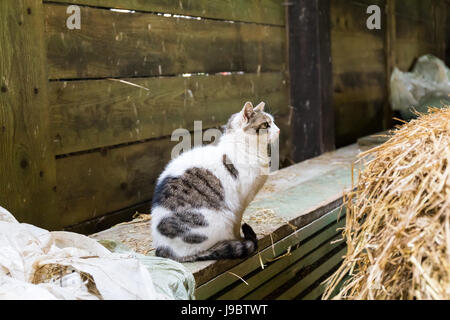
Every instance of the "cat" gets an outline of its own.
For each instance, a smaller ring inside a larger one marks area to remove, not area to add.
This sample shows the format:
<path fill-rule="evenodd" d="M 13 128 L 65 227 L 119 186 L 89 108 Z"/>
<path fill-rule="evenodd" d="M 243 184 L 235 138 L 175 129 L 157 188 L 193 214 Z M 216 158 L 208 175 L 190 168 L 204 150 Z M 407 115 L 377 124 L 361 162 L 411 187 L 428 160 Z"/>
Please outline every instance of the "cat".
<path fill-rule="evenodd" d="M 198 147 L 183 153 L 169 162 L 157 181 L 151 208 L 152 220 L 151 224 L 153 243 L 156 256 L 172 259 L 181 262 L 244 258 L 254 253 L 257 249 L 257 236 L 251 227 L 247 224 L 242 225 L 243 239 L 240 234 L 243 212 L 267 179 L 270 157 L 267 150 L 270 143 L 274 142 L 278 139 L 280 130 L 274 122 L 274 117 L 264 111 L 264 101 L 254 108 L 251 102 L 247 102 L 240 112 L 232 115 L 225 127 L 225 131 L 216 144 Z"/>

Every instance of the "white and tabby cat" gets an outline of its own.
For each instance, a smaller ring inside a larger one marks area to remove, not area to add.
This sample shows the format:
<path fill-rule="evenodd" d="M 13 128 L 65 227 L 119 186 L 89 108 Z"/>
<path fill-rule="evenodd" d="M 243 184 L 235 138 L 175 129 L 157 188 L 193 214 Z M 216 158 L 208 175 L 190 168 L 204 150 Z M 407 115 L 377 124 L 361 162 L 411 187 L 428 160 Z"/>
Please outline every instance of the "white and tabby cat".
<path fill-rule="evenodd" d="M 251 227 L 246 224 L 242 225 L 243 239 L 240 234 L 243 212 L 266 181 L 270 158 L 267 151 L 268 144 L 279 138 L 279 130 L 270 114 L 264 112 L 264 103 L 260 103 L 255 109 L 248 101 L 240 113 L 232 115 L 228 122 L 224 133 L 217 144 L 195 148 L 182 154 L 170 162 L 158 179 L 152 203 L 152 228 L 153 244 L 156 249 L 156 255 L 183 262 L 193 261 L 243 258 L 255 252 L 257 248 L 257 238 Z"/>

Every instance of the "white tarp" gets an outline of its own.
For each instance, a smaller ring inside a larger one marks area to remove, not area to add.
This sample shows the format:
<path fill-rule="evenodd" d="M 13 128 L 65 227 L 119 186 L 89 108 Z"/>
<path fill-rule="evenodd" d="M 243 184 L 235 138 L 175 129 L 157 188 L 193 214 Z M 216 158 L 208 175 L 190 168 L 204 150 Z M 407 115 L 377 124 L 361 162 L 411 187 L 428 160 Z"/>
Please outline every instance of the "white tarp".
<path fill-rule="evenodd" d="M 424 55 L 418 59 L 413 68 L 412 72 L 402 72 L 396 67 L 393 72 L 390 80 L 391 92 L 391 103 L 393 110 L 399 111 L 403 119 L 409 120 L 417 116 L 411 111 L 415 110 L 425 114 L 430 106 L 439 108 L 444 107 L 450 104 L 450 71 L 443 61 L 432 55 Z"/>
<path fill-rule="evenodd" d="M 24 223 L 20 223 L 7 211 L 0 206 L 0 299 L 193 299 L 195 283 L 192 275 L 180 264 L 170 260 L 153 257 L 139 256 L 134 253 L 124 250 L 120 252 L 111 252 L 95 240 L 80 234 L 68 232 L 52 232 Z"/>

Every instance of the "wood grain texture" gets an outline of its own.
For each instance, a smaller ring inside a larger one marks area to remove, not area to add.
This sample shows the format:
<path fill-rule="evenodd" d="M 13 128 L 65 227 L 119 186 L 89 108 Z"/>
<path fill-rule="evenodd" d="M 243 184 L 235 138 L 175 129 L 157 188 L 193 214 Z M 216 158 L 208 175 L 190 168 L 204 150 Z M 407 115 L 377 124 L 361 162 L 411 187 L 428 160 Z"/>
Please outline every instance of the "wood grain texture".
<path fill-rule="evenodd" d="M 299 274 L 310 266 L 329 253 L 339 245 L 333 244 L 329 241 L 325 242 L 318 248 L 306 256 L 300 259 L 287 268 L 278 273 L 277 275 L 262 285 L 256 290 L 243 298 L 246 300 L 259 300 L 266 299 L 270 300 L 281 299 L 292 299 L 296 296 L 292 296 L 292 288 L 296 289 L 300 287 L 300 292 L 308 287 L 308 284 L 312 284 L 316 278 L 314 274 L 326 272 L 328 265 L 322 265 L 311 272 L 311 275 L 307 275 L 302 278 Z M 290 288 L 286 288 L 286 285 L 290 282 L 295 284 Z M 342 254 L 340 257 L 342 261 Z M 339 262 L 338 260 L 335 264 Z"/>
<path fill-rule="evenodd" d="M 66 231 L 78 233 L 86 235 L 92 234 L 101 230 L 105 230 L 112 227 L 122 223 L 125 221 L 131 221 L 137 212 L 139 213 L 144 212 L 148 212 L 151 205 L 151 201 L 147 201 L 142 203 L 113 212 L 106 215 L 100 216 L 89 220 L 85 220 L 79 223 L 70 225 L 63 228 L 63 231 Z M 142 234 L 143 239 L 149 236 L 146 234 Z M 126 239 L 130 240 L 128 233 Z M 139 244 L 143 244 L 144 242 L 140 240 Z M 148 234 L 150 234 L 150 228 L 148 228 Z"/>
<path fill-rule="evenodd" d="M 384 115 L 383 109 L 379 110 L 378 102 L 387 100 L 385 36 L 386 16 L 382 14 L 381 20 L 382 30 L 369 30 L 365 24 L 369 16 L 366 12 L 368 4 L 357 1 L 335 0 L 331 2 L 331 42 L 333 66 L 333 97 L 335 116 L 336 143 L 337 147 L 347 145 L 355 141 L 360 136 L 378 131 L 383 127 Z M 384 0 L 373 4 L 378 4 L 383 11 L 384 8 Z"/>
<path fill-rule="evenodd" d="M 291 300 L 296 299 L 297 296 L 301 294 L 302 291 L 306 289 L 310 286 L 325 274 L 337 266 L 341 263 L 347 251 L 345 247 L 338 251 L 329 259 L 324 262 L 319 266 L 315 268 L 305 277 L 296 283 L 276 298 L 278 300 Z M 295 269 L 293 270 L 289 272 L 294 272 Z M 313 264 L 319 260 L 317 259 Z"/>
<path fill-rule="evenodd" d="M 390 80 L 395 66 L 396 50 L 396 0 L 386 0 L 385 7 L 386 24 L 385 31 L 385 40 L 386 62 L 386 91 L 389 98 L 391 95 Z M 383 129 L 390 129 L 393 125 L 393 111 L 388 98 L 384 103 L 383 118 Z"/>
<path fill-rule="evenodd" d="M 425 21 L 431 22 L 430 18 L 432 19 L 434 14 L 433 13 L 434 7 L 437 2 L 442 2 L 442 0 L 396 0 L 396 15 L 406 18 L 412 21 L 419 22 L 427 22 Z"/>
<path fill-rule="evenodd" d="M 330 1 L 326 0 L 319 1 L 301 0 L 292 3 L 288 8 L 289 38 L 290 101 L 293 108 L 292 122 L 293 148 L 292 152 L 294 161 L 299 162 L 313 157 L 334 149 L 335 144 L 334 133 L 334 117 L 332 101 L 332 76 L 331 53 L 330 24 Z"/>
<path fill-rule="evenodd" d="M 193 16 L 217 19 L 248 22 L 267 24 L 279 25 L 283 26 L 285 22 L 284 15 L 283 0 L 185 0 L 154 0 L 150 1 L 142 0 L 52 0 L 52 2 L 56 2 L 95 6 L 97 7 L 112 8 L 165 13 Z"/>
<path fill-rule="evenodd" d="M 136 87 L 128 84 L 110 80 L 100 80 L 57 82 L 50 82 L 50 99 L 53 143 L 57 154 L 64 154 L 164 136 L 170 136 L 175 129 L 182 128 L 193 130 L 194 121 L 201 121 L 204 129 L 225 124 L 232 113 L 238 112 L 246 101 L 260 102 L 265 101 L 269 110 L 276 113 L 276 117 L 287 116 L 289 112 L 288 103 L 288 86 L 285 76 L 280 73 L 262 73 L 256 74 L 200 76 L 184 77 L 165 77 L 141 79 L 124 79 L 142 87 Z"/>
<path fill-rule="evenodd" d="M 71 79 L 173 75 L 184 73 L 213 73 L 227 71 L 262 72 L 267 71 L 285 71 L 285 31 L 283 27 L 209 20 L 198 20 L 159 16 L 147 13 L 124 13 L 89 7 L 81 7 L 81 30 L 69 30 L 66 26 L 66 6 L 62 5 L 45 4 L 49 79 Z"/>
<path fill-rule="evenodd" d="M 292 264 L 292 262 L 319 246 L 324 241 L 336 235 L 336 229 L 332 230 L 332 225 L 336 226 L 337 216 L 340 209 L 336 209 L 331 212 L 326 214 L 310 224 L 292 233 L 264 249 L 260 248 L 258 254 L 251 257 L 229 270 L 229 271 L 242 277 L 247 281 L 248 285 L 235 277 L 229 272 L 223 273 L 204 284 L 197 287 L 196 294 L 197 299 L 228 299 L 239 299 L 273 277 L 278 272 Z M 290 246 L 292 250 L 292 255 L 280 260 L 274 259 L 286 253 Z M 267 266 L 262 270 L 261 262 Z M 317 234 L 319 230 L 323 231 Z M 343 223 L 344 219 L 339 222 Z M 301 248 L 297 249 L 299 245 Z"/>
<path fill-rule="evenodd" d="M 0 41 L 1 45 L 0 56 L 0 191 L 0 205 L 11 211 L 20 222 L 31 223 L 41 227 L 50 228 L 59 227 L 55 210 L 55 195 L 53 189 L 55 185 L 55 165 L 52 151 L 49 144 L 49 120 L 47 94 L 47 81 L 45 63 L 45 45 L 43 31 L 43 13 L 42 2 L 31 0 L 22 0 L 18 1 L 0 1 Z"/>
<path fill-rule="evenodd" d="M 178 142 L 172 142 L 168 138 L 129 146 L 63 158 L 57 160 L 57 194 L 62 214 L 61 219 L 63 226 L 69 226 L 84 221 L 140 203 L 152 198 L 154 188 L 156 180 L 165 165 L 170 159 L 171 148 Z"/>
<path fill-rule="evenodd" d="M 335 224 L 329 228 L 321 232 L 307 242 L 300 242 L 297 244 L 293 245 L 289 255 L 270 264 L 262 270 L 250 277 L 246 277 L 247 285 L 244 283 L 240 283 L 235 287 L 218 297 L 219 300 L 235 300 L 243 298 L 246 295 L 253 291 L 259 291 L 258 287 L 268 281 L 305 256 L 312 253 L 315 249 L 325 242 L 331 242 L 329 241 L 339 233 L 335 230 L 338 228 L 343 228 L 345 225 L 345 220 L 341 220 L 338 225 Z M 336 238 L 340 239 L 342 238 L 339 234 Z M 272 253 L 272 259 L 275 258 Z"/>
<path fill-rule="evenodd" d="M 446 44 L 448 36 L 447 26 L 450 25 L 450 4 L 441 1 L 437 1 L 435 8 L 435 26 L 436 42 L 438 55 L 445 60 L 447 43 Z"/>
<path fill-rule="evenodd" d="M 425 54 L 432 54 L 442 59 L 445 59 L 445 48 L 446 22 L 447 18 L 446 8 L 442 2 L 438 0 L 413 0 L 409 1 L 401 0 L 396 0 L 396 65 L 403 71 L 408 71 L 419 57 Z"/>
<path fill-rule="evenodd" d="M 338 130 L 339 134 L 340 143 L 344 145 L 351 144 L 355 139 L 355 137 L 363 136 L 382 131 L 382 123 L 385 97 L 384 93 L 380 98 L 368 96 L 367 100 L 364 100 L 342 103 L 336 111 L 336 129 Z M 380 92 L 385 89 L 385 87 L 379 87 Z"/>

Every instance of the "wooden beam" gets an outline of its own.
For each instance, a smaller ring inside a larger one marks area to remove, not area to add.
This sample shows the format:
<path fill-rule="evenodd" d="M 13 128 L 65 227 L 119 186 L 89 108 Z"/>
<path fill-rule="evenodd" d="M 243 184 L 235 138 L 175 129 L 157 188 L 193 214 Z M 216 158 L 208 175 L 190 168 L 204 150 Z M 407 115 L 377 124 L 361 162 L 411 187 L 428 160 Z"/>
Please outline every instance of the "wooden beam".
<path fill-rule="evenodd" d="M 448 52 L 448 48 L 449 42 L 448 44 L 449 35 L 447 31 L 450 24 L 449 19 L 449 15 L 448 8 L 450 8 L 450 4 L 443 1 L 438 0 L 434 0 L 435 31 L 435 36 L 438 55 L 441 58 L 445 61 L 447 57 L 446 56 L 446 49 Z M 447 59 L 447 66 L 449 61 Z"/>
<path fill-rule="evenodd" d="M 57 2 L 69 5 L 70 4 L 84 5 L 96 7 L 134 10 L 142 12 L 154 12 L 201 17 L 206 18 L 237 21 L 265 24 L 277 25 L 284 26 L 284 11 L 282 5 L 282 0 L 259 0 L 255 1 L 245 0 L 155 0 L 148 1 L 138 0 L 53 0 L 43 2 Z"/>
<path fill-rule="evenodd" d="M 115 81 L 106 80 L 60 81 L 51 81 L 49 87 L 49 94 L 51 113 L 51 129 L 55 151 L 57 155 L 65 154 L 132 142 L 168 136 L 177 128 L 185 128 L 191 131 L 195 120 L 201 120 L 204 129 L 225 124 L 232 113 L 239 112 L 246 101 L 260 102 L 265 101 L 272 111 L 276 112 L 276 123 L 280 123 L 282 116 L 288 116 L 288 88 L 284 73 L 263 73 L 255 74 L 236 74 L 228 76 L 219 75 L 182 77 L 157 77 L 124 79 L 142 87 L 138 87 Z"/>
<path fill-rule="evenodd" d="M 386 90 L 388 99 L 385 100 L 383 111 L 383 131 L 391 128 L 393 124 L 393 113 L 392 109 L 390 105 L 389 98 L 391 94 L 390 85 L 390 80 L 393 70 L 396 65 L 396 29 L 397 31 L 396 22 L 396 0 L 386 0 L 385 6 L 386 24 L 385 28 L 386 32 L 385 38 L 386 58 Z"/>
<path fill-rule="evenodd" d="M 139 77 L 173 75 L 185 73 L 214 73 L 232 71 L 255 73 L 270 71 L 280 72 L 285 70 L 285 45 L 286 41 L 284 27 L 245 23 L 231 23 L 223 21 L 206 19 L 201 20 L 159 16 L 151 13 L 125 13 L 90 7 L 81 6 L 81 30 L 69 30 L 66 25 L 67 7 L 60 4 L 45 4 L 45 10 L 49 79 L 75 79 L 121 77 Z"/>
<path fill-rule="evenodd" d="M 56 174 L 53 153 L 50 147 L 47 89 L 46 60 L 44 36 L 44 16 L 42 2 L 33 0 L 22 0 L 18 1 L 0 1 L 0 40 L 1 46 L 0 57 L 0 205 L 11 211 L 20 222 L 31 223 L 41 227 L 50 228 L 58 228 L 58 223 L 55 208 Z"/>
<path fill-rule="evenodd" d="M 316 156 L 328 151 L 334 150 L 335 146 L 334 135 L 334 117 L 332 103 L 332 75 L 331 52 L 330 21 L 330 0 L 295 0 L 288 6 L 288 21 L 290 88 L 290 101 L 293 108 L 292 126 L 293 146 L 293 159 L 297 162 Z"/>
<path fill-rule="evenodd" d="M 444 27 L 445 28 L 444 32 L 445 36 L 445 56 L 444 54 L 446 65 L 450 65 L 450 2 L 446 0 L 445 7 L 446 23 Z M 446 18 L 449 17 L 449 19 Z"/>

